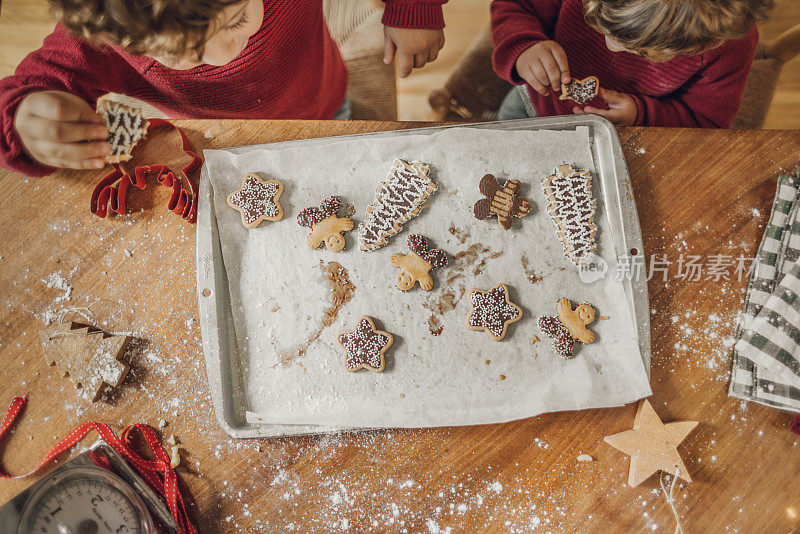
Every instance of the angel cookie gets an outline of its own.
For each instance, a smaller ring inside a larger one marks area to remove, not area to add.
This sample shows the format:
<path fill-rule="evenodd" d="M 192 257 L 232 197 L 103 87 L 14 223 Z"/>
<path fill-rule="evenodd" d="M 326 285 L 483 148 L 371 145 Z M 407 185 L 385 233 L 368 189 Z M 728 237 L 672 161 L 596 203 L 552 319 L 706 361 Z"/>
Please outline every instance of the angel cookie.
<path fill-rule="evenodd" d="M 423 290 L 430 291 L 433 286 L 433 279 L 429 271 L 435 268 L 444 268 L 448 262 L 446 254 L 440 249 L 431 249 L 425 237 L 413 233 L 406 239 L 410 254 L 395 254 L 391 256 L 391 264 L 401 269 L 396 280 L 396 287 L 403 291 L 409 291 L 418 281 Z"/>
<path fill-rule="evenodd" d="M 522 309 L 511 301 L 506 284 L 500 284 L 488 291 L 475 289 L 470 292 L 470 297 L 472 308 L 466 322 L 469 329 L 479 331 L 483 330 L 495 340 L 500 341 L 505 337 L 509 325 L 521 319 L 522 315 Z"/>
<path fill-rule="evenodd" d="M 334 196 L 330 196 L 322 201 L 319 207 L 306 208 L 300 212 L 297 219 L 299 225 L 312 229 L 308 239 L 309 248 L 318 249 L 324 241 L 328 250 L 339 253 L 345 247 L 345 238 L 343 233 L 353 229 L 354 223 L 350 218 L 339 218 L 338 213 L 341 206 L 340 200 Z"/>
<path fill-rule="evenodd" d="M 275 180 L 263 180 L 255 174 L 251 173 L 246 176 L 243 182 L 242 188 L 232 193 L 227 197 L 227 201 L 230 206 L 240 212 L 243 226 L 251 229 L 255 228 L 263 221 L 277 221 L 283 218 L 283 209 L 278 201 L 284 189 L 282 182 Z"/>
<path fill-rule="evenodd" d="M 368 316 L 362 316 L 355 329 L 340 333 L 337 339 L 345 351 L 346 355 L 344 364 L 347 371 L 355 371 L 365 368 L 377 372 L 383 372 L 385 365 L 384 353 L 389 349 L 393 342 L 393 336 L 387 332 L 376 329 L 373 320 Z"/>
<path fill-rule="evenodd" d="M 527 216 L 531 210 L 531 203 L 519 194 L 521 183 L 517 180 L 509 179 L 502 186 L 492 174 L 486 174 L 479 183 L 479 190 L 486 197 L 476 202 L 473 209 L 474 216 L 480 220 L 484 220 L 491 216 L 497 216 L 498 221 L 504 229 L 509 230 L 513 224 L 513 219 Z"/>
<path fill-rule="evenodd" d="M 430 169 L 427 164 L 420 162 L 409 163 L 399 158 L 394 161 L 388 177 L 378 187 L 373 203 L 367 208 L 365 219 L 358 229 L 360 247 L 361 251 L 373 251 L 386 245 L 391 237 L 401 231 L 404 224 L 419 214 L 422 205 L 439 187 L 430 177 Z"/>
<path fill-rule="evenodd" d="M 563 246 L 564 256 L 578 266 L 589 259 L 590 255 L 595 253 L 597 226 L 594 221 L 597 202 L 592 193 L 592 183 L 590 171 L 580 170 L 568 164 L 558 165 L 554 174 L 542 179 L 544 193 L 548 200 L 547 211 L 556 226 L 557 235 Z"/>
<path fill-rule="evenodd" d="M 573 358 L 573 350 L 576 343 L 588 344 L 594 342 L 596 335 L 586 327 L 595 320 L 595 310 L 592 305 L 585 303 L 579 305 L 573 310 L 569 300 L 564 298 L 559 300 L 557 304 L 558 310 L 558 316 L 544 316 L 539 318 L 538 325 L 542 333 L 553 339 L 552 345 L 555 352 L 562 358 L 569 359 Z"/>

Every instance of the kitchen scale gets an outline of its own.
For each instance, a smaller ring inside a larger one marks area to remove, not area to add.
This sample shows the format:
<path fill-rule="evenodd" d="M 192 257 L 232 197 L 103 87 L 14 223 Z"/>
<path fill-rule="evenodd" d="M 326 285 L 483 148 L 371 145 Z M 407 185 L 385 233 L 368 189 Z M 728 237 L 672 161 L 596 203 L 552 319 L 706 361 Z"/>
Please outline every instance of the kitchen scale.
<path fill-rule="evenodd" d="M 140 475 L 115 451 L 100 439 L 86 451 L 41 478 L 0 508 L 0 534 L 105 534 L 170 534 L 176 532 L 175 523 L 165 504 Z"/>

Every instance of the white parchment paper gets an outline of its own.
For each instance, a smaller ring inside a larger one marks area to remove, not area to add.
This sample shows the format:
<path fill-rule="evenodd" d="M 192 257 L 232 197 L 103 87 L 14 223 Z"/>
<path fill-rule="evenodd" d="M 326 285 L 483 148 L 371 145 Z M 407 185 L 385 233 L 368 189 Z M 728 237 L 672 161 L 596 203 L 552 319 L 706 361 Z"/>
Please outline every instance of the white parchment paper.
<path fill-rule="evenodd" d="M 228 282 L 234 326 L 242 362 L 248 409 L 269 424 L 314 424 L 341 427 L 417 427 L 483 424 L 529 417 L 543 412 L 621 405 L 651 394 L 622 284 L 614 278 L 615 262 L 603 198 L 596 186 L 599 255 L 608 263 L 611 276 L 591 284 L 582 284 L 572 264 L 564 258 L 539 182 L 563 161 L 594 171 L 588 127 L 573 131 L 498 131 L 458 128 L 427 135 L 353 139 L 326 145 L 250 151 L 238 155 L 222 150 L 205 152 Z M 307 248 L 308 230 L 295 222 L 300 209 L 317 205 L 326 196 L 337 195 L 356 208 L 353 218 L 358 225 L 396 157 L 427 162 L 439 187 L 424 210 L 382 249 L 369 253 L 358 250 L 356 230 L 347 235 L 347 246 L 341 254 Z M 574 360 L 559 359 L 535 324 L 539 315 L 556 315 L 556 301 L 562 297 L 593 304 L 601 317 L 590 326 L 598 338 L 594 344 L 578 346 Z M 434 272 L 435 288 L 426 294 L 419 287 L 405 294 L 393 287 L 397 271 L 388 260 L 393 253 L 407 253 L 406 238 L 411 233 L 421 233 L 449 255 L 453 266 Z M 249 171 L 284 183 L 284 219 L 249 230 L 242 226 L 239 213 L 225 203 Z M 480 197 L 478 182 L 485 173 L 523 181 L 523 193 L 533 204 L 532 215 L 516 221 L 513 230 L 504 231 L 494 218 L 478 222 L 471 208 Z M 487 289 L 504 282 L 524 314 L 501 343 L 464 326 L 470 308 L 469 289 Z M 375 318 L 377 326 L 395 336 L 383 373 L 345 371 L 337 334 L 353 328 L 363 314 Z M 356 292 L 334 321 L 291 365 L 280 365 L 282 358 L 299 350 L 320 325 L 331 295 L 319 263 L 335 260 L 347 269 Z M 444 293 L 453 294 L 456 308 L 440 313 L 432 312 Z M 428 325 L 432 314 L 442 327 L 441 335 L 433 336 Z M 541 279 L 532 284 L 531 272 Z"/>

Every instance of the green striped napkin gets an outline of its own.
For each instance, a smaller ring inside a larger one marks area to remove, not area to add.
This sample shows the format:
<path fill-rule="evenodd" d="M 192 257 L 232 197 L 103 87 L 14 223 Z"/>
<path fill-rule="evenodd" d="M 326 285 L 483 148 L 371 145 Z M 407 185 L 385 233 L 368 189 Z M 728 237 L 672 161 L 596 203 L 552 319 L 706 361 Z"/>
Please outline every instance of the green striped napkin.
<path fill-rule="evenodd" d="M 750 281 L 734 350 L 733 369 L 728 395 L 792 411 L 800 411 L 800 219 L 800 175 L 779 177 L 773 208 L 767 228 L 760 244 Z"/>

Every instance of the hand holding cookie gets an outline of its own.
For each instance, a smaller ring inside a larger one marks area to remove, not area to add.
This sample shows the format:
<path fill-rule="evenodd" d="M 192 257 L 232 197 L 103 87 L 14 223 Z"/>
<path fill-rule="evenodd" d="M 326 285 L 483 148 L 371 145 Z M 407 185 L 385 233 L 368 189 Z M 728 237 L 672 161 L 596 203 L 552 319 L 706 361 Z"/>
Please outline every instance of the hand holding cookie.
<path fill-rule="evenodd" d="M 109 133 L 99 117 L 87 102 L 74 95 L 59 91 L 36 91 L 23 98 L 15 115 L 13 127 L 26 153 L 37 162 L 54 167 L 76 169 L 99 169 L 106 165 L 104 158 L 110 153 L 110 145 L 105 141 Z"/>
<path fill-rule="evenodd" d="M 551 88 L 556 91 L 561 91 L 562 84 L 570 83 L 571 78 L 566 54 L 561 46 L 554 41 L 541 41 L 522 52 L 516 61 L 515 66 L 518 75 L 530 85 L 535 91 L 544 96 L 548 96 Z"/>
<path fill-rule="evenodd" d="M 615 125 L 624 126 L 629 126 L 634 124 L 638 116 L 638 108 L 636 103 L 632 96 L 624 93 L 621 93 L 601 87 L 597 95 L 608 104 L 609 109 L 605 110 L 592 106 L 575 106 L 572 113 L 579 114 L 592 113 L 604 117 Z"/>

